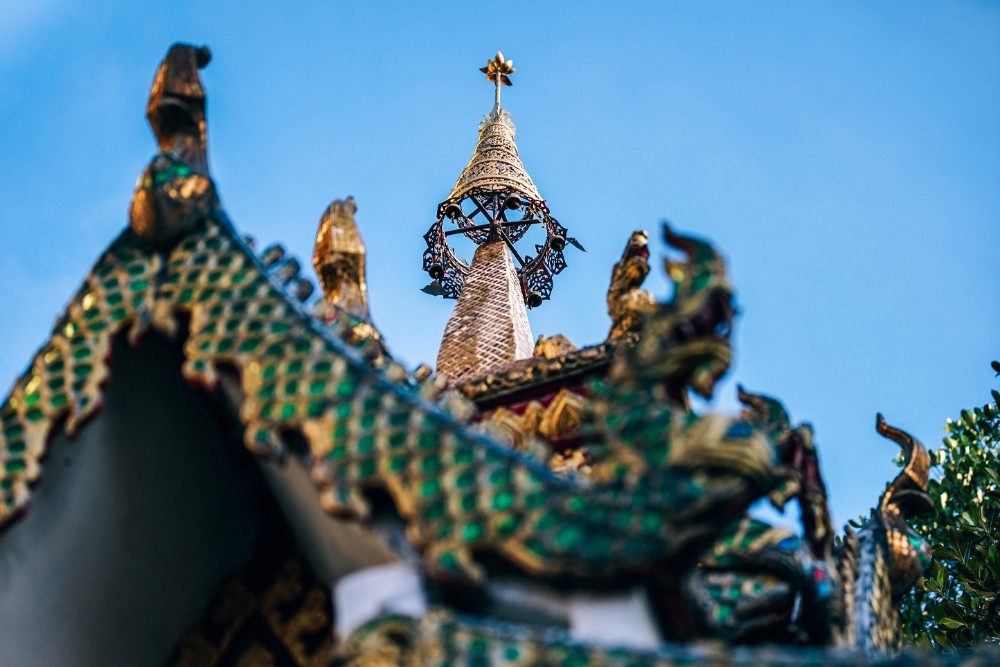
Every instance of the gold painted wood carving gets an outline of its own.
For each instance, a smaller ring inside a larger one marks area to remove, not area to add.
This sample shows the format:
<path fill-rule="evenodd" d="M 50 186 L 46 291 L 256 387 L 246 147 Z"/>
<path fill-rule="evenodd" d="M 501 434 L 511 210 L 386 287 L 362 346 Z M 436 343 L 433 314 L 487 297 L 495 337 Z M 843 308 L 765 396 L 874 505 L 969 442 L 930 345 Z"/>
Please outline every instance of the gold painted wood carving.
<path fill-rule="evenodd" d="M 313 263 L 327 301 L 331 304 L 362 320 L 369 320 L 365 259 L 366 251 L 355 222 L 356 204 L 352 196 L 344 200 L 334 200 L 322 216 L 317 233 L 314 250 Z"/>
<path fill-rule="evenodd" d="M 259 557 L 239 570 L 224 584 L 205 617 L 182 638 L 171 663 L 172 667 L 208 667 L 274 665 L 294 665 L 298 667 L 327 667 L 331 664 L 333 648 L 333 619 L 331 598 L 326 588 L 309 573 L 304 563 L 296 557 L 275 561 Z"/>

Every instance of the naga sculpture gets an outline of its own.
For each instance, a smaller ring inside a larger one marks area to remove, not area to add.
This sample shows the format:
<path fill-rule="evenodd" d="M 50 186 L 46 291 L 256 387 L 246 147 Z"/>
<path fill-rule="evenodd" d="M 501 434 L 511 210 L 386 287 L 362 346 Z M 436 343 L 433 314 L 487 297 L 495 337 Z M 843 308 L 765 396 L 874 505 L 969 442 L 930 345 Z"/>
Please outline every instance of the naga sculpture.
<path fill-rule="evenodd" d="M 258 255 L 237 233 L 219 203 L 205 160 L 204 95 L 197 70 L 209 62 L 207 49 L 175 44 L 158 70 L 147 114 L 161 150 L 143 176 L 133 199 L 131 224 L 101 256 L 43 347 L 0 408 L 0 521 L 8 521 L 28 504 L 31 485 L 39 481 L 49 436 L 61 424 L 71 434 L 99 410 L 108 376 L 107 358 L 124 333 L 136 344 L 151 329 L 183 341 L 183 375 L 189 382 L 211 388 L 230 377 L 241 390 L 226 394 L 239 418 L 247 450 L 274 461 L 297 455 L 307 462 L 325 510 L 361 523 L 372 518 L 374 497 L 384 493 L 400 520 L 425 585 L 441 603 L 419 617 L 385 613 L 342 638 L 338 659 L 353 664 L 586 664 L 677 664 L 697 657 L 688 648 L 667 644 L 651 648 L 603 648 L 538 625 L 511 626 L 458 612 L 464 589 L 489 600 L 497 576 L 561 587 L 636 587 L 648 597 L 663 637 L 679 641 L 700 637 L 739 643 L 764 638 L 789 644 L 890 649 L 898 643 L 894 602 L 928 564 L 929 547 L 906 526 L 905 518 L 927 506 L 928 452 L 917 440 L 879 420 L 878 431 L 902 445 L 908 462 L 864 528 L 835 546 L 810 426 L 793 427 L 778 401 L 740 391 L 747 410 L 738 418 L 692 411 L 688 391 L 710 398 L 731 360 L 730 334 L 735 311 L 723 259 L 708 242 L 664 228 L 664 241 L 683 256 L 664 265 L 676 288 L 670 302 L 656 303 L 639 287 L 648 271 L 646 233 L 634 233 L 613 273 L 608 297 L 613 357 L 607 375 L 587 381 L 584 404 L 574 403 L 573 428 L 587 444 L 587 469 L 567 465 L 555 472 L 537 447 L 515 448 L 475 426 L 476 407 L 458 391 L 423 372 L 411 373 L 390 358 L 368 318 L 362 248 L 348 244 L 317 251 L 316 264 L 332 316 L 309 313 L 297 269 L 272 248 Z M 776 504 L 798 498 L 805 532 L 800 538 L 747 517 L 748 506 L 769 494 Z M 322 242 L 336 225 L 353 227 L 353 199 L 330 208 L 319 231 Z M 587 352 L 549 345 L 551 358 Z M 293 435 L 306 445 L 295 452 L 288 442 Z"/>
<path fill-rule="evenodd" d="M 608 339 L 618 339 L 628 333 L 637 333 L 641 328 L 644 316 L 652 311 L 655 306 L 654 298 L 649 292 L 640 288 L 649 272 L 648 255 L 648 234 L 644 231 L 637 231 L 632 233 L 620 260 L 613 267 L 607 298 L 608 313 L 612 321 L 612 326 L 608 335 Z"/>

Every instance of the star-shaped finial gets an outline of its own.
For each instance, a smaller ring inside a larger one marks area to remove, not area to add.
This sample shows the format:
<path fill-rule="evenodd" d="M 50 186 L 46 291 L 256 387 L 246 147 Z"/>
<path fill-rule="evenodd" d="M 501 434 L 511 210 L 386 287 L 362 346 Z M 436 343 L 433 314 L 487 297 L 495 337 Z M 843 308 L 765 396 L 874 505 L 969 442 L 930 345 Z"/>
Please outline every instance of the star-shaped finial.
<path fill-rule="evenodd" d="M 512 60 L 504 60 L 502 52 L 498 51 L 496 55 L 493 59 L 488 60 L 487 65 L 479 69 L 486 75 L 487 80 L 495 82 L 497 85 L 501 84 L 511 86 L 512 84 L 508 75 L 515 72 Z"/>

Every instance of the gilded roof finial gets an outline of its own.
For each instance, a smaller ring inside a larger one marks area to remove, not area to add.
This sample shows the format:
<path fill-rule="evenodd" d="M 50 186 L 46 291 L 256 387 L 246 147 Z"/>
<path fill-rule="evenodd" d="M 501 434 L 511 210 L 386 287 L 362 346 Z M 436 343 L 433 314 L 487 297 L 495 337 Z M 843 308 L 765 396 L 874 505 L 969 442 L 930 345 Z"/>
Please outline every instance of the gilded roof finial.
<path fill-rule="evenodd" d="M 515 72 L 512 59 L 507 61 L 500 51 L 479 70 L 496 86 L 496 101 L 492 110 L 479 125 L 479 138 L 472 156 L 447 198 L 437 206 L 437 220 L 424 236 L 427 246 L 422 265 L 433 280 L 423 291 L 448 298 L 459 298 L 471 267 L 456 256 L 447 242 L 448 236 L 463 234 L 479 246 L 498 240 L 503 241 L 518 264 L 516 271 L 527 307 L 535 308 L 549 298 L 552 288 L 552 278 L 566 267 L 563 251 L 567 243 L 583 249 L 576 240 L 568 237 L 566 228 L 551 216 L 548 207 L 522 163 L 514 140 L 515 128 L 508 112 L 500 107 L 500 86 L 512 84 L 509 76 Z M 524 255 L 514 247 L 532 225 L 540 225 L 547 237 L 542 245 L 534 244 L 534 255 Z M 458 227 L 444 231 L 445 223 Z"/>
<path fill-rule="evenodd" d="M 362 320 L 369 320 L 365 267 L 366 251 L 355 222 L 356 204 L 354 198 L 349 196 L 346 200 L 334 200 L 323 214 L 318 229 L 314 250 L 314 265 L 327 301 Z"/>
<path fill-rule="evenodd" d="M 170 245 L 193 230 L 203 213 L 219 206 L 217 194 L 208 169 L 207 156 L 206 95 L 198 72 L 210 62 L 211 54 L 207 47 L 178 43 L 171 46 L 155 75 L 147 107 L 147 119 L 158 142 L 160 153 L 155 156 L 137 183 L 130 210 L 130 226 L 143 239 L 158 244 Z"/>
<path fill-rule="evenodd" d="M 323 214 L 318 229 L 314 251 L 313 262 L 325 296 L 316 307 L 315 313 L 327 324 L 338 324 L 342 327 L 338 333 L 352 344 L 357 344 L 370 339 L 376 342 L 381 355 L 389 354 L 380 333 L 372 324 L 368 306 L 366 276 L 366 251 L 355 220 L 357 207 L 353 196 L 344 200 L 334 200 Z"/>
<path fill-rule="evenodd" d="M 512 74 L 516 71 L 513 65 L 513 61 L 504 59 L 502 52 L 498 51 L 495 57 L 487 61 L 487 65 L 479 70 L 486 75 L 486 79 L 495 83 L 496 93 L 495 104 L 491 115 L 495 117 L 499 116 L 500 109 L 501 89 L 501 84 L 508 86 L 513 85 L 508 75 Z"/>

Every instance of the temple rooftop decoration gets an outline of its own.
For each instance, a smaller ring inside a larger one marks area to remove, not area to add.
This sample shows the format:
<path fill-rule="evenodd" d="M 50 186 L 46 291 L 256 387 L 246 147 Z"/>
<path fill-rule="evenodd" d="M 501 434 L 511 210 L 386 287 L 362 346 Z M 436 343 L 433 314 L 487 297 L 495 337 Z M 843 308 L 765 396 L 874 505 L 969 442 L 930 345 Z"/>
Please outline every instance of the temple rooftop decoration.
<path fill-rule="evenodd" d="M 500 106 L 502 86 L 512 86 L 513 63 L 499 52 L 480 69 L 495 86 L 495 104 L 480 125 L 478 142 L 471 158 L 448 197 L 438 205 L 436 220 L 424 237 L 427 244 L 422 266 L 434 280 L 424 291 L 458 300 L 445 331 L 438 355 L 437 372 L 454 383 L 510 362 L 532 357 L 534 347 L 526 309 L 539 306 L 552 295 L 553 277 L 567 267 L 563 254 L 567 242 L 580 246 L 574 239 L 567 239 L 567 230 L 552 217 L 543 198 L 521 162 L 515 140 L 515 128 L 509 113 Z M 448 238 L 461 233 L 478 245 L 470 265 L 457 257 L 448 243 Z M 522 255 L 515 245 L 536 224 L 546 230 L 543 243 L 534 245 L 534 255 Z"/>
<path fill-rule="evenodd" d="M 325 296 L 329 303 L 362 320 L 369 320 L 369 314 L 365 263 L 366 251 L 355 221 L 357 206 L 352 196 L 345 201 L 337 200 L 331 203 L 322 216 L 315 241 L 313 263 Z"/>
<path fill-rule="evenodd" d="M 311 302 L 312 282 L 277 243 L 258 250 L 224 211 L 206 160 L 207 117 L 200 71 L 210 59 L 206 48 L 176 43 L 157 70 L 147 113 L 158 147 L 138 181 L 127 227 L 108 243 L 0 407 L 0 665 L 250 665 L 585 665 L 769 664 L 854 665 L 876 659 L 888 663 L 899 644 L 898 599 L 928 565 L 931 547 L 905 521 L 928 507 L 928 451 L 918 440 L 878 416 L 875 429 L 902 449 L 904 466 L 860 529 L 835 540 L 812 427 L 793 423 L 779 400 L 740 389 L 741 415 L 692 409 L 689 392 L 711 399 L 732 358 L 733 291 L 722 255 L 710 242 L 663 227 L 672 298 L 661 302 L 641 287 L 650 267 L 647 233 L 633 232 L 612 272 L 606 301 L 612 325 L 605 340 L 578 348 L 558 333 L 532 342 L 525 311 L 547 299 L 568 239 L 519 161 L 509 118 L 499 105 L 500 85 L 509 85 L 514 65 L 499 54 L 482 69 L 498 92 L 472 159 L 429 230 L 425 264 L 438 292 L 458 300 L 434 375 L 424 364 L 410 371 L 393 359 L 369 315 L 363 244 L 353 199 L 335 200 L 320 219 L 313 261 L 324 295 Z M 765 497 L 779 509 L 794 501 L 802 512 L 795 532 L 753 519 L 748 508 Z M 452 234 L 465 234 L 478 245 L 470 266 L 456 259 L 445 241 Z M 545 241 L 527 258 L 513 247 L 531 225 L 545 229 Z M 932 664 L 932 659 L 903 657 L 901 664 Z"/>

